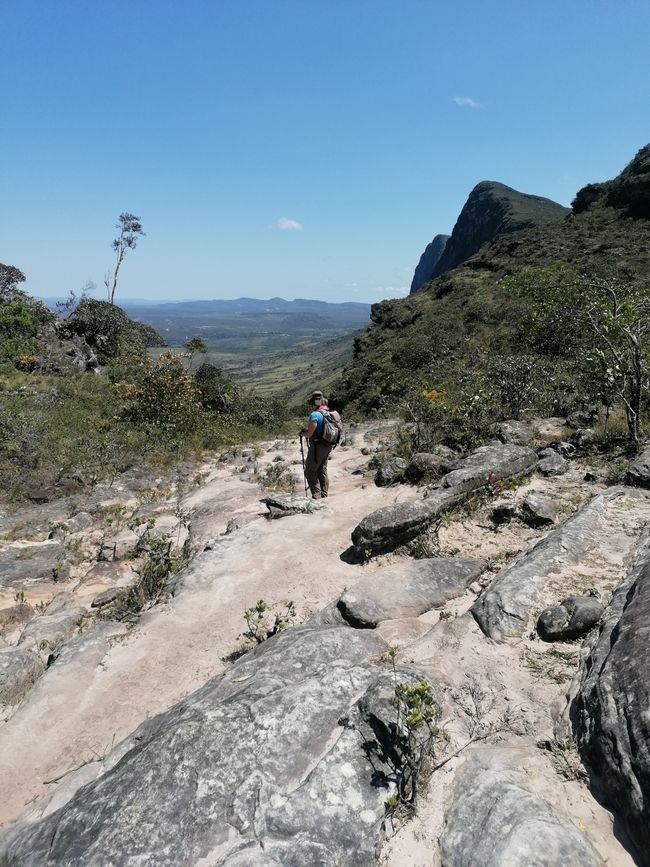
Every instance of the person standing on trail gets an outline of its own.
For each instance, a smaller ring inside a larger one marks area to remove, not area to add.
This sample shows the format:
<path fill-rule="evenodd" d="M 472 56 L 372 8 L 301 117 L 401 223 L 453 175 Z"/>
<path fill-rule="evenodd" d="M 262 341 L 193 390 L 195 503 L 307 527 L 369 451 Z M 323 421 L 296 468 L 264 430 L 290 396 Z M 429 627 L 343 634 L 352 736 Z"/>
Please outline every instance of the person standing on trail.
<path fill-rule="evenodd" d="M 307 426 L 300 431 L 299 436 L 308 439 L 308 454 L 305 463 L 305 476 L 313 499 L 328 498 L 329 484 L 327 465 L 334 443 L 325 441 L 323 437 L 325 422 L 323 411 L 329 412 L 327 398 L 319 391 L 314 391 L 311 396 L 309 403 L 313 408 L 309 415 Z"/>

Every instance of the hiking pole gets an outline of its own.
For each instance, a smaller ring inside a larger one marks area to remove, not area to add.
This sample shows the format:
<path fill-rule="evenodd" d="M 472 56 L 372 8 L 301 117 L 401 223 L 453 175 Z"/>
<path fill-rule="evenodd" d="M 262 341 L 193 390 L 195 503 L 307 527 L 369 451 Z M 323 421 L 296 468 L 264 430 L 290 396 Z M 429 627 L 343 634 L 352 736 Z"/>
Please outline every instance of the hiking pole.
<path fill-rule="evenodd" d="M 303 474 L 305 490 L 305 495 L 307 498 L 307 485 L 306 472 L 304 450 L 302 433 L 299 435 L 300 439 L 300 443 L 302 460 Z"/>

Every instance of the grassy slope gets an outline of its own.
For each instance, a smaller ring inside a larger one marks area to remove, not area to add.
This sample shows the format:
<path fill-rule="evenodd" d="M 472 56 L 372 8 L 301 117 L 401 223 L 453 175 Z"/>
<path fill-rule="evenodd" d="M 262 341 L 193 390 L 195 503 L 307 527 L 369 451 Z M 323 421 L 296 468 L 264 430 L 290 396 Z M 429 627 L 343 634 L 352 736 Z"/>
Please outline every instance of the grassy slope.
<path fill-rule="evenodd" d="M 624 278 L 637 278 L 650 274 L 650 220 L 628 218 L 623 212 L 609 207 L 595 206 L 589 210 L 539 227 L 498 238 L 488 249 L 453 271 L 441 276 L 407 299 L 379 304 L 373 308 L 373 325 L 356 340 L 355 357 L 343 374 L 340 391 L 348 402 L 366 409 L 394 400 L 403 392 L 405 383 L 418 376 L 432 384 L 440 382 L 448 365 L 464 358 L 471 362 L 480 350 L 508 351 L 520 302 L 508 295 L 500 285 L 500 281 L 526 268 L 547 266 L 562 261 L 571 263 L 582 271 L 592 273 L 612 269 Z"/>

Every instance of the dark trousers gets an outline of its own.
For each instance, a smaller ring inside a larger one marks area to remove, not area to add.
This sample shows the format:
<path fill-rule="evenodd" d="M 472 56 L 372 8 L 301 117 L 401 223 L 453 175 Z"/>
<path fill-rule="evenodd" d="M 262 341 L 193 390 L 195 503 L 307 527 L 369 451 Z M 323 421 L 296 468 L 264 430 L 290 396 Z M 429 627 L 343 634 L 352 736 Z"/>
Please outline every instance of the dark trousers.
<path fill-rule="evenodd" d="M 329 483 L 327 467 L 328 460 L 333 447 L 332 444 L 323 442 L 313 442 L 309 440 L 308 452 L 305 464 L 305 475 L 313 498 L 324 498 L 328 496 Z"/>

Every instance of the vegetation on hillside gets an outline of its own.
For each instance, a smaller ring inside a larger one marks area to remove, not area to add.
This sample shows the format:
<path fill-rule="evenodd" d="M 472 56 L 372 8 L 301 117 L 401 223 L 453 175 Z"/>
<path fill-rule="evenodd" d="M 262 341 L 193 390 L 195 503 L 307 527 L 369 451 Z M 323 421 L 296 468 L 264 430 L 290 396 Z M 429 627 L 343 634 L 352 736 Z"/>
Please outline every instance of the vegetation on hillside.
<path fill-rule="evenodd" d="M 630 440 L 639 439 L 644 414 L 648 412 L 648 375 L 650 353 L 646 326 L 650 287 L 650 221 L 644 203 L 650 203 L 650 145 L 615 180 L 578 193 L 573 212 L 561 220 L 497 238 L 486 250 L 456 269 L 439 277 L 408 298 L 373 305 L 371 316 L 373 325 L 355 339 L 353 362 L 344 371 L 338 390 L 349 412 L 367 413 L 377 411 L 419 420 L 418 431 L 428 430 L 430 441 L 472 445 L 489 436 L 494 421 L 523 414 L 562 415 L 598 402 L 604 409 L 620 406 L 625 412 Z"/>
<path fill-rule="evenodd" d="M 165 343 L 151 327 L 133 321 L 118 307 L 105 301 L 83 298 L 67 319 L 59 320 L 41 304 L 17 288 L 24 277 L 14 266 L 0 266 L 0 347 L 0 488 L 9 499 L 46 498 L 87 489 L 101 480 L 111 481 L 117 474 L 144 461 L 157 465 L 200 453 L 203 449 L 283 431 L 292 415 L 285 400 L 275 397 L 261 397 L 238 385 L 214 365 L 202 364 L 194 373 L 186 368 L 184 356 L 166 351 L 154 360 L 147 349 Z"/>

